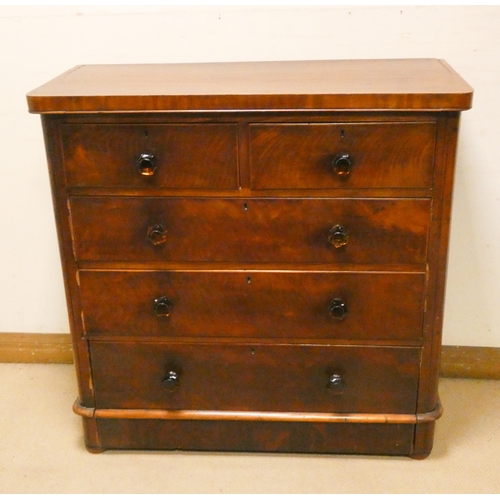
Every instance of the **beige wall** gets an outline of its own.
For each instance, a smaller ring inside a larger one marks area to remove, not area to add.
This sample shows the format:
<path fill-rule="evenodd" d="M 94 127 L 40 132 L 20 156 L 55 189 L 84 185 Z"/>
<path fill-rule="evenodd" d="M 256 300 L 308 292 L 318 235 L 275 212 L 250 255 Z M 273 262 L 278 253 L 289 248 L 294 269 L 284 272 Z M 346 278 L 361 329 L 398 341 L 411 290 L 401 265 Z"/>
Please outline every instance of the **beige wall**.
<path fill-rule="evenodd" d="M 4 7 L 0 8 L 0 242 L 0 332 L 60 333 L 69 331 L 39 116 L 28 115 L 25 96 L 27 92 L 73 66 L 88 63 L 140 63 L 255 60 L 435 57 L 447 60 L 475 89 L 474 108 L 463 115 L 459 147 L 453 217 L 444 340 L 446 344 L 500 346 L 500 134 L 498 117 L 500 113 L 500 7 L 333 7 L 185 7 Z"/>

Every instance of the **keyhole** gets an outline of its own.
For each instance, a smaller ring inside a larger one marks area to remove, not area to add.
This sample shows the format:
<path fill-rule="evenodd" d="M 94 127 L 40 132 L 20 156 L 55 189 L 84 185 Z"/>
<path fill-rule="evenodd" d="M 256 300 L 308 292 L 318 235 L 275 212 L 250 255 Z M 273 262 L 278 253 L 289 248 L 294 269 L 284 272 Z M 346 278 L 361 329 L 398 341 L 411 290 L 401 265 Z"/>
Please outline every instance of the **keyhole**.
<path fill-rule="evenodd" d="M 245 203 L 243 204 L 243 208 L 246 212 L 248 209 L 248 207 L 247 203 Z"/>
<path fill-rule="evenodd" d="M 247 276 L 247 284 L 251 284 L 252 279 L 251 279 L 250 275 L 248 278 Z"/>
<path fill-rule="evenodd" d="M 345 131 L 343 128 L 340 132 L 340 137 L 343 139 L 345 136 Z"/>
<path fill-rule="evenodd" d="M 146 130 L 145 129 L 144 134 L 145 138 L 148 138 L 148 131 Z"/>

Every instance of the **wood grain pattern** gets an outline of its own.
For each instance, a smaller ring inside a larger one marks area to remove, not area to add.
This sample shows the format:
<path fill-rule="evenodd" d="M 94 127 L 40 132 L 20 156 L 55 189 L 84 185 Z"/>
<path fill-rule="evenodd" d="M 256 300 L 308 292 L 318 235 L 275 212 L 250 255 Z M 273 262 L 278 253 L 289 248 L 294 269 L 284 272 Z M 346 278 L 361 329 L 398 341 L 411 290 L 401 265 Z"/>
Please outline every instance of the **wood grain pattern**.
<path fill-rule="evenodd" d="M 195 410 L 343 412 L 354 413 L 415 413 L 420 348 L 353 347 L 338 347 L 306 345 L 270 345 L 266 346 L 238 344 L 181 344 L 134 342 L 105 342 L 91 341 L 91 352 L 96 398 L 96 408 Z M 329 376 L 335 372 L 340 373 L 346 384 L 343 394 L 339 395 L 328 389 Z M 172 393 L 161 382 L 169 370 L 179 372 L 180 386 Z"/>
<path fill-rule="evenodd" d="M 156 337 L 167 339 L 201 337 L 290 339 L 406 340 L 422 338 L 423 305 L 425 286 L 425 274 L 381 273 L 255 272 L 114 272 L 80 271 L 80 282 L 86 335 L 93 338 L 124 336 L 139 338 Z M 345 301 L 348 311 L 345 319 L 337 320 L 330 316 L 328 308 L 333 299 L 338 297 Z M 165 296 L 172 302 L 172 311 L 168 317 L 158 316 L 154 309 L 154 299 Z M 102 303 L 110 289 L 114 291 L 108 302 Z"/>
<path fill-rule="evenodd" d="M 438 146 L 436 150 L 435 186 L 436 192 L 433 203 L 433 220 L 431 225 L 428 263 L 429 269 L 428 292 L 428 305 L 424 330 L 424 334 L 428 339 L 427 348 L 423 351 L 421 375 L 419 389 L 419 401 L 418 410 L 424 412 L 436 406 L 438 399 L 439 355 L 441 350 L 447 263 L 450 225 L 456 149 L 458 140 L 459 117 L 458 113 L 444 115 L 439 117 L 438 134 Z M 429 442 L 425 436 L 431 431 L 425 427 L 421 428 L 424 433 L 424 442 Z M 420 440 L 417 435 L 416 441 Z"/>
<path fill-rule="evenodd" d="M 64 154 L 67 185 L 71 187 L 135 187 L 143 189 L 157 188 L 224 189 L 238 189 L 237 139 L 237 127 L 233 124 L 171 124 L 153 125 L 149 124 L 123 125 L 118 123 L 113 125 L 91 124 L 61 126 L 61 146 Z M 136 163 L 142 153 L 154 155 L 156 171 L 150 176 L 141 175 Z"/>
<path fill-rule="evenodd" d="M 430 201 L 426 199 L 378 199 L 367 200 L 337 199 L 265 199 L 173 198 L 71 197 L 70 204 L 76 260 L 83 261 L 209 262 L 344 263 L 422 264 L 426 261 L 427 237 L 429 229 Z M 330 228 L 340 223 L 349 234 L 349 242 L 344 248 L 336 249 L 328 242 Z M 159 224 L 165 229 L 167 236 L 164 244 L 153 246 L 147 237 L 148 229 Z"/>
<path fill-rule="evenodd" d="M 384 188 L 430 188 L 432 184 L 436 130 L 436 123 L 394 123 L 276 124 L 250 124 L 251 188 L 259 189 Z M 336 175 L 332 163 L 338 153 L 347 153 L 352 160 L 351 174 L 345 176 Z"/>
<path fill-rule="evenodd" d="M 406 454 L 420 459 L 430 454 L 435 420 L 418 420 L 436 411 L 447 249 L 459 111 L 471 106 L 472 90 L 443 60 L 323 61 L 162 65 L 80 66 L 27 95 L 30 111 L 42 113 L 56 214 L 82 408 L 93 409 L 84 415 L 86 446 L 95 453 L 106 448 L 197 449 Z M 290 421 L 290 415 L 315 415 L 350 415 L 350 422 Z M 337 316 L 342 326 L 331 336 L 324 309 Z M 386 415 L 399 415 L 391 425 L 379 423 Z M 138 178 L 133 168 L 138 155 L 143 154 Z M 279 420 L 258 421 L 263 412 Z M 171 411 L 187 419 L 173 421 Z M 337 162 L 332 178 L 332 156 Z M 201 413 L 209 419 L 195 420 Z"/>
<path fill-rule="evenodd" d="M 353 110 L 445 110 L 470 108 L 472 99 L 472 89 L 443 61 L 435 59 L 384 60 L 300 61 L 150 65 L 96 65 L 78 66 L 27 95 L 30 112 L 41 113 L 73 113 L 95 111 L 104 112 L 184 110 L 250 110 L 254 109 L 277 110 L 328 110 L 348 109 Z"/>
<path fill-rule="evenodd" d="M 158 420 L 96 419 L 99 432 L 101 449 L 126 449 L 224 451 L 250 452 L 255 451 L 281 453 L 327 453 L 411 455 L 413 447 L 414 425 L 408 424 L 395 425 L 377 424 L 349 424 L 278 422 L 251 422 Z"/>
<path fill-rule="evenodd" d="M 42 116 L 42 124 L 48 163 L 53 204 L 63 273 L 69 324 L 72 335 L 72 342 L 76 364 L 76 374 L 78 382 L 79 397 L 83 405 L 92 405 L 94 401 L 88 347 L 88 343 L 82 338 L 81 307 L 79 300 L 78 285 L 76 281 L 77 266 L 72 250 L 72 238 L 69 213 L 69 207 L 65 183 L 64 166 L 62 154 L 60 147 L 60 132 L 58 118 L 53 116 Z"/>

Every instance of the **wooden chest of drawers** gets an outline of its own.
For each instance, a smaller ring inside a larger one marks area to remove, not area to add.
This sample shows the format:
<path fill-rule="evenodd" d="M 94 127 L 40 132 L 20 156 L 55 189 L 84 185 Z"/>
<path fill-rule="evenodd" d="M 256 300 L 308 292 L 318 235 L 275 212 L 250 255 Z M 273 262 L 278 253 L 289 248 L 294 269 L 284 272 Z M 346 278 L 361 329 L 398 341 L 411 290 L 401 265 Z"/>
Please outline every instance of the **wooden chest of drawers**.
<path fill-rule="evenodd" d="M 472 90 L 445 62 L 437 60 L 385 60 L 77 67 L 27 95 L 31 113 L 41 113 L 49 162 L 80 393 L 74 409 L 83 419 L 88 450 L 123 449 L 211 450 L 386 454 L 425 457 L 431 451 L 435 421 L 441 413 L 437 389 L 451 197 L 459 114 L 471 106 Z"/>

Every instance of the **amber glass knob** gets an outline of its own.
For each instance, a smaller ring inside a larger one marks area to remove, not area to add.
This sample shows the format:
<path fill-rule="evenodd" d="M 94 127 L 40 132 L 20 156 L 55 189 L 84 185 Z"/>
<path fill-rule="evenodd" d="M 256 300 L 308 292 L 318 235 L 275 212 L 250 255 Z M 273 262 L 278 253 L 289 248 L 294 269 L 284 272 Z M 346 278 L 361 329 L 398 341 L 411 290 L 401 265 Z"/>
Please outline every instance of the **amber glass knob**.
<path fill-rule="evenodd" d="M 328 241 L 336 248 L 340 248 L 346 245 L 348 242 L 349 237 L 344 227 L 340 225 L 336 225 L 329 230 Z"/>
<path fill-rule="evenodd" d="M 162 225 L 157 224 L 148 228 L 147 238 L 154 246 L 159 245 L 164 243 L 167 239 L 167 232 Z"/>
<path fill-rule="evenodd" d="M 144 176 L 152 176 L 156 169 L 156 159 L 154 155 L 150 154 L 143 153 L 139 157 L 136 162 L 137 167 L 140 173 Z"/>
<path fill-rule="evenodd" d="M 154 304 L 154 309 L 157 315 L 163 317 L 168 317 L 172 310 L 173 306 L 172 302 L 166 297 L 164 296 L 159 298 L 155 299 Z"/>
<path fill-rule="evenodd" d="M 350 175 L 353 163 L 351 156 L 347 153 L 338 153 L 335 157 L 332 163 L 334 172 L 341 177 L 345 177 Z"/>
<path fill-rule="evenodd" d="M 347 314 L 348 310 L 345 302 L 341 299 L 335 298 L 331 302 L 328 308 L 328 312 L 333 319 L 339 320 L 343 320 Z"/>
<path fill-rule="evenodd" d="M 168 391 L 172 392 L 176 390 L 179 386 L 180 384 L 180 380 L 179 375 L 176 371 L 170 370 L 162 380 L 162 384 L 166 387 Z"/>
<path fill-rule="evenodd" d="M 341 376 L 337 373 L 333 373 L 335 374 L 330 375 L 327 386 L 328 390 L 330 390 L 333 394 L 340 395 L 345 391 L 346 385 L 344 381 Z"/>

